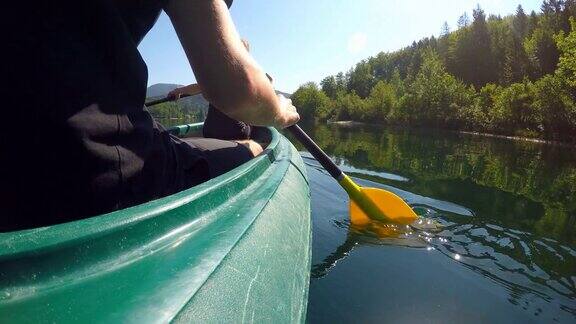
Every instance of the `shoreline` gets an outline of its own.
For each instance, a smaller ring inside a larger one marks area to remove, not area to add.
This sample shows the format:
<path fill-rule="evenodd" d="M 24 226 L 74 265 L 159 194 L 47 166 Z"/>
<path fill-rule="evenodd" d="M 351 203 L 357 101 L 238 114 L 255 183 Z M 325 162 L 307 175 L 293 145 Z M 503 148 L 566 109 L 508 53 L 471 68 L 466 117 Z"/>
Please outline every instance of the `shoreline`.
<path fill-rule="evenodd" d="M 548 140 L 544 139 L 516 136 L 503 135 L 488 133 L 469 131 L 457 131 L 455 132 L 471 135 L 496 138 L 518 141 L 532 142 L 534 143 L 551 145 L 556 146 L 576 147 L 576 143 L 567 142 L 563 142 L 555 140 Z"/>
<path fill-rule="evenodd" d="M 367 123 L 365 122 L 361 122 L 349 120 L 350 121 L 328 121 L 327 124 L 332 124 L 342 126 L 358 126 L 363 125 L 374 126 L 378 126 L 378 124 Z"/>
<path fill-rule="evenodd" d="M 516 141 L 522 141 L 548 145 L 569 147 L 576 148 L 576 143 L 570 142 L 565 142 L 554 140 L 549 140 L 538 138 L 525 137 L 508 135 L 504 135 L 474 131 L 455 130 L 439 128 L 435 128 L 441 130 L 459 133 L 463 134 L 479 136 L 495 138 L 511 140 Z M 347 121 L 337 121 L 327 122 L 327 124 L 332 125 L 343 126 L 347 127 L 360 126 L 386 126 L 381 124 L 369 123 L 349 120 Z M 395 127 L 399 125 L 386 125 L 389 126 Z"/>

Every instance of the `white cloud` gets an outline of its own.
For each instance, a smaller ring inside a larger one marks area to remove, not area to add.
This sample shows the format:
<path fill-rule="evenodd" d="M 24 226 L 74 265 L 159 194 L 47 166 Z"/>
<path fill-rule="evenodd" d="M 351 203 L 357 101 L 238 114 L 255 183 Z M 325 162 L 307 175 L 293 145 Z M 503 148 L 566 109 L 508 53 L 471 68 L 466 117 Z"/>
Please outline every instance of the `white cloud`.
<path fill-rule="evenodd" d="M 360 52 L 364 50 L 367 44 L 367 37 L 366 33 L 358 32 L 351 35 L 348 40 L 348 51 L 353 54 L 359 53 Z"/>

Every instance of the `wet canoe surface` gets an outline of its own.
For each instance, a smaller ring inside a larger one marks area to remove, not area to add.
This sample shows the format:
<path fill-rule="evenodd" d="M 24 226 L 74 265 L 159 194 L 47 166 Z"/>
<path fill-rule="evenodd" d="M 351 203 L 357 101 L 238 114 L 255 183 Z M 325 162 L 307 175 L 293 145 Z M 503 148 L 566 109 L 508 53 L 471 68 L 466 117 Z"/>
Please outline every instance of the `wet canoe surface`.
<path fill-rule="evenodd" d="M 310 195 L 306 172 L 299 154 L 291 144 L 275 130 L 271 130 L 272 141 L 265 153 L 234 170 L 200 185 L 177 194 L 117 212 L 69 223 L 29 230 L 0 234 L 0 318 L 2 322 L 132 322 L 138 323 L 161 322 L 304 322 L 306 312 L 311 252 Z M 198 125 L 174 128 L 172 132 L 182 135 L 198 129 Z"/>

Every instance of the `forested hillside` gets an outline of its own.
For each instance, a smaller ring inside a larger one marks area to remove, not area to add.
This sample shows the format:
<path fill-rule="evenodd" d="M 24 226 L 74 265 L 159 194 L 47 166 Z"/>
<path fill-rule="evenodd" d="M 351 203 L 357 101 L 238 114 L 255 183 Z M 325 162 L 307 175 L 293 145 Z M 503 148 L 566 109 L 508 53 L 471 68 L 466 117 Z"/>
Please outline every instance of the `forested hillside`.
<path fill-rule="evenodd" d="M 147 88 L 146 96 L 147 98 L 151 98 L 163 96 L 167 95 L 169 92 L 175 89 L 183 86 L 184 85 L 174 84 L 161 83 L 157 83 L 152 85 Z"/>
<path fill-rule="evenodd" d="M 520 5 L 514 15 L 505 17 L 492 15 L 488 17 L 480 7 L 473 10 L 472 18 L 465 14 L 459 18 L 457 27 L 453 32 L 445 22 L 440 36 L 423 39 L 406 48 L 390 53 L 381 53 L 360 62 L 347 72 L 324 78 L 319 85 L 312 82 L 304 84 L 291 96 L 304 119 L 331 120 L 351 120 L 375 123 L 447 128 L 570 141 L 576 141 L 576 0 L 547 0 L 542 4 L 540 12 L 526 13 Z"/>

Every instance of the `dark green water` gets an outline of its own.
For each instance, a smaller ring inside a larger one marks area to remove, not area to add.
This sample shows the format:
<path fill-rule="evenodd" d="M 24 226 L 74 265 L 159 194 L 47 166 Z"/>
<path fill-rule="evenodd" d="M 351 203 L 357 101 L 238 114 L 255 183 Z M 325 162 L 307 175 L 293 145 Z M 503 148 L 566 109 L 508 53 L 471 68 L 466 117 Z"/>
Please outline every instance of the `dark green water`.
<path fill-rule="evenodd" d="M 384 238 L 350 229 L 348 218 L 347 195 L 307 153 L 303 153 L 311 183 L 313 222 L 313 263 L 308 312 L 308 322 L 353 322 L 357 323 L 378 322 L 410 323 L 431 322 L 499 322 L 504 323 L 551 322 L 572 323 L 576 322 L 576 150 L 572 148 L 506 140 L 453 133 L 409 130 L 389 130 L 367 127 L 318 126 L 308 129 L 310 134 L 338 163 L 362 185 L 388 189 L 403 197 L 419 214 L 437 221 L 444 226 L 437 232 L 408 231 L 394 237 Z"/>

